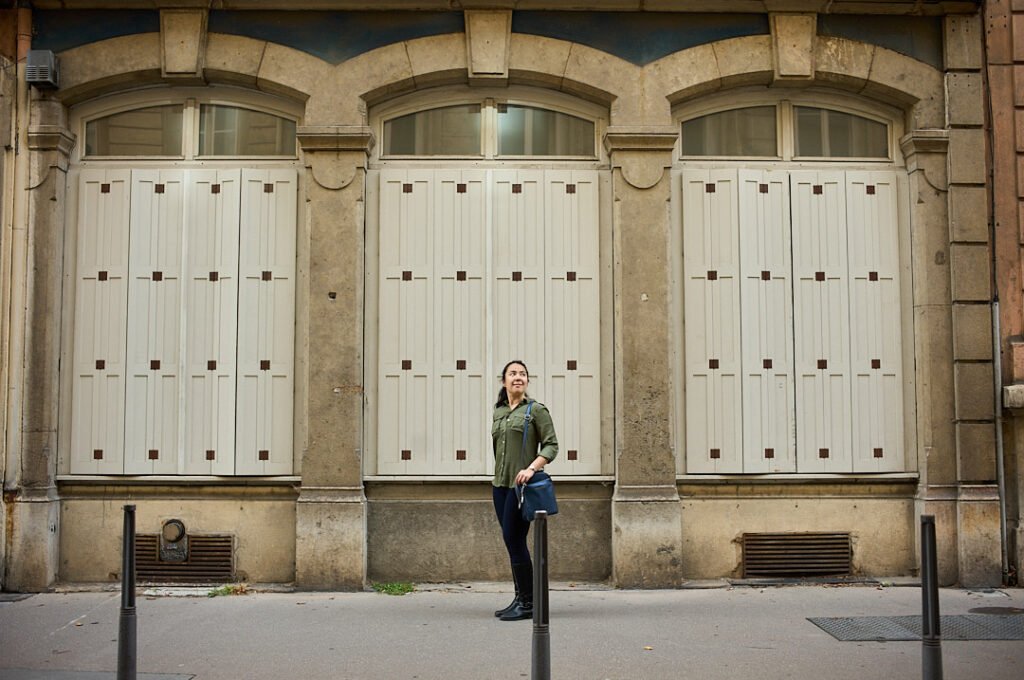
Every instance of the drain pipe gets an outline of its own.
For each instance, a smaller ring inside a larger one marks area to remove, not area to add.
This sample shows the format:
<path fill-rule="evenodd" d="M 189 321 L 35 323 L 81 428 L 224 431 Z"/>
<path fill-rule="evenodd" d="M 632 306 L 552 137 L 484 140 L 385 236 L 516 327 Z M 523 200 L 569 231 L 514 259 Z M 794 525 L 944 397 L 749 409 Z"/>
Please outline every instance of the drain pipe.
<path fill-rule="evenodd" d="M 1003 434 L 1001 344 L 1000 334 L 999 299 L 996 293 L 992 303 L 993 359 L 995 421 L 996 447 L 996 471 L 999 501 L 1001 556 L 1001 581 L 1004 586 L 1008 585 L 1009 575 L 1007 526 L 1004 448 Z"/>

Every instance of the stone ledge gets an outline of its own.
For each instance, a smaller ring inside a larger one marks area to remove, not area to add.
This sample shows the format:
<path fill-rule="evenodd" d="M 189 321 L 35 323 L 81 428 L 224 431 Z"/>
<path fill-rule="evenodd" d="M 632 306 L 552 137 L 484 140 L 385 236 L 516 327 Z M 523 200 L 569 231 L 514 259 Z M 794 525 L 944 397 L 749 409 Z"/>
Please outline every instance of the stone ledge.
<path fill-rule="evenodd" d="M 359 151 L 368 152 L 375 146 L 375 138 L 371 128 L 367 126 L 298 126 L 296 136 L 304 152 L 317 151 Z"/>
<path fill-rule="evenodd" d="M 679 134 L 677 126 L 612 126 L 607 129 L 604 138 L 604 145 L 607 151 L 671 151 L 674 147 Z"/>
<path fill-rule="evenodd" d="M 1009 409 L 1019 409 L 1024 408 L 1024 383 L 1016 383 L 1014 384 L 1003 386 L 1003 407 Z"/>

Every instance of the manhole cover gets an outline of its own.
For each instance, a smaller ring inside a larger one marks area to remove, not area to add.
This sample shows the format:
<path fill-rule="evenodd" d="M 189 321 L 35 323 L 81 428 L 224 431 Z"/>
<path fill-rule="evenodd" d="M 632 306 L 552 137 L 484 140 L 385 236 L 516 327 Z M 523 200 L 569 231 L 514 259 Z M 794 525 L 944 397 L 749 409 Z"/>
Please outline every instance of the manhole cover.
<path fill-rule="evenodd" d="M 808 618 L 811 622 L 840 641 L 910 641 L 921 640 L 921 616 L 898 616 L 894 617 L 826 617 Z M 940 616 L 941 636 L 943 640 L 1024 640 L 1024 614 L 1012 613 L 995 615 L 991 614 L 976 613 L 967 615 Z"/>

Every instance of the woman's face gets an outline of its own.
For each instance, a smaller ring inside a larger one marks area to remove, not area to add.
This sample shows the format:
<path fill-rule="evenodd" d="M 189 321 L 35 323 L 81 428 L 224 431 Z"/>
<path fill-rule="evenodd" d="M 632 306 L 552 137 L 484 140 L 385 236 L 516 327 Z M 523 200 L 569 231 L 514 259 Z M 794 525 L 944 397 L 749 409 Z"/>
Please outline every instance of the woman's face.
<path fill-rule="evenodd" d="M 525 365 L 514 363 L 507 366 L 502 382 L 511 401 L 521 398 L 525 394 L 529 381 L 528 375 Z"/>

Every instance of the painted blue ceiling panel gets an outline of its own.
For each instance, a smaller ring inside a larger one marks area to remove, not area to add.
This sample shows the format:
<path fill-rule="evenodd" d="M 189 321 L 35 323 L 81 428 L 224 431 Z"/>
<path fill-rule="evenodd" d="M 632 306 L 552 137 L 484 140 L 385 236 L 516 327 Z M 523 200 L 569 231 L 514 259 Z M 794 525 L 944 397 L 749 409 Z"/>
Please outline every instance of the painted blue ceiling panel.
<path fill-rule="evenodd" d="M 936 68 L 942 69 L 942 41 L 943 33 L 941 17 L 881 16 L 867 15 L 819 15 L 817 20 L 818 32 L 821 35 L 851 39 L 884 47 L 926 63 Z"/>
<path fill-rule="evenodd" d="M 708 14 L 631 12 L 515 11 L 512 18 L 512 31 L 576 42 L 614 55 L 632 63 L 641 66 L 678 51 L 699 45 L 724 39 L 770 33 L 767 14 Z"/>
<path fill-rule="evenodd" d="M 86 44 L 111 38 L 140 33 L 159 32 L 160 28 L 159 12 L 154 10 L 125 10 L 113 12 L 102 10 L 34 10 L 32 14 L 34 34 L 32 45 L 34 49 L 46 49 L 59 52 Z"/>

